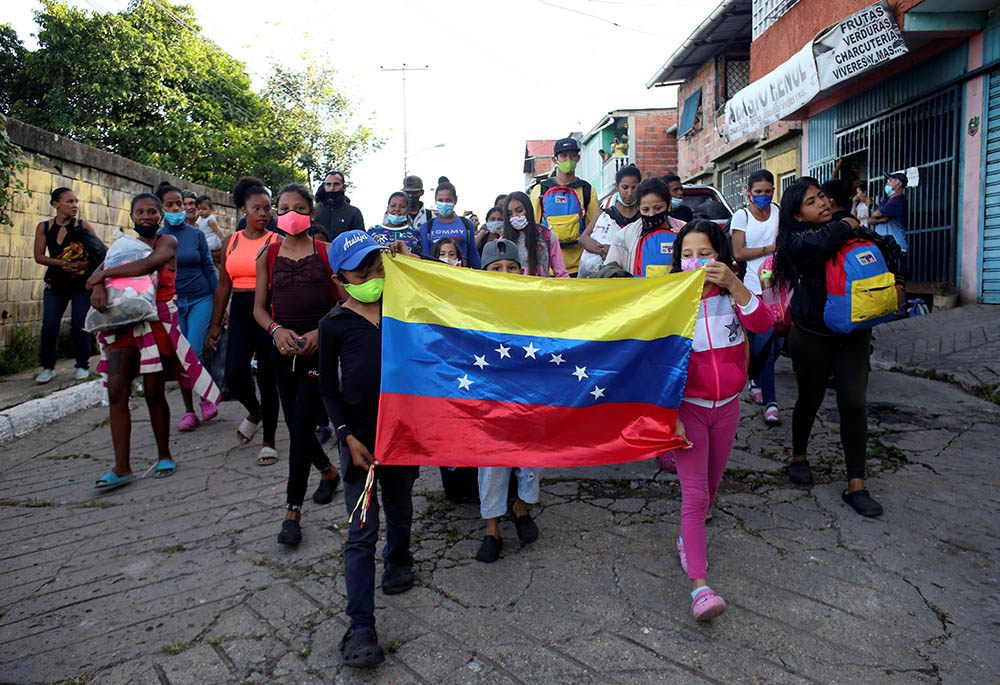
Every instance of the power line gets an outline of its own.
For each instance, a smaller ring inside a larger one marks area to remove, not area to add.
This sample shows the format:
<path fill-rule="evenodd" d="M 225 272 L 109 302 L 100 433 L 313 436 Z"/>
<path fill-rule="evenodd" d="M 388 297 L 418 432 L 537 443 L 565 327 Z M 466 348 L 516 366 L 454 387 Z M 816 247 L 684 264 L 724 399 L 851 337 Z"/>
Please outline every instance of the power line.
<path fill-rule="evenodd" d="M 537 0 L 539 3 L 552 8 L 576 14 L 595 19 L 613 26 L 620 29 L 645 35 L 660 37 L 670 37 L 668 34 L 656 33 L 626 26 L 614 21 L 601 16 L 573 8 L 563 6 L 544 0 Z"/>

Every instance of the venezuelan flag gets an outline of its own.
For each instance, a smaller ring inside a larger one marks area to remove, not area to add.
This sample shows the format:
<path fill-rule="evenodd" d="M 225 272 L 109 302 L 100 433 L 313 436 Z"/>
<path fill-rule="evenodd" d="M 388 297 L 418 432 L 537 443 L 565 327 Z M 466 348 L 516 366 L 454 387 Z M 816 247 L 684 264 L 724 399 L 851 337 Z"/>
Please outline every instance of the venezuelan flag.
<path fill-rule="evenodd" d="M 382 464 L 429 464 L 447 466 L 530 466 L 549 467 L 612 463 L 651 458 L 685 443 L 672 432 L 685 385 L 694 329 L 703 283 L 702 270 L 646 279 L 550 279 L 468 270 L 405 257 L 385 258 L 382 371 L 375 457 Z"/>

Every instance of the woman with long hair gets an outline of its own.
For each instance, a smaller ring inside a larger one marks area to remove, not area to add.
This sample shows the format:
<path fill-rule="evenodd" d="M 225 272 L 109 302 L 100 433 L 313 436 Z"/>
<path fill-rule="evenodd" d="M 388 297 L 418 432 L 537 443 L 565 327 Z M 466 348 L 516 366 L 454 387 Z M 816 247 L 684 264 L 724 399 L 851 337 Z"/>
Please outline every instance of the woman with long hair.
<path fill-rule="evenodd" d="M 503 237 L 518 246 L 519 262 L 522 266 L 524 274 L 545 277 L 551 276 L 569 278 L 558 237 L 546 227 L 537 224 L 529 196 L 525 192 L 516 191 L 507 195 L 503 202 Z"/>

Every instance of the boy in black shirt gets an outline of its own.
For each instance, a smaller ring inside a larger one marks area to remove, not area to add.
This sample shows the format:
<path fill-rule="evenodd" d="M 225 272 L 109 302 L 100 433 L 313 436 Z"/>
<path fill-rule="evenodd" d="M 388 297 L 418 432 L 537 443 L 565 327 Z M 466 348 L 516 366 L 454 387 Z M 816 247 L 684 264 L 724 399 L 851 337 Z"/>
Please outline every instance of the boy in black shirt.
<path fill-rule="evenodd" d="M 348 231 L 336 237 L 329 247 L 329 261 L 336 278 L 345 288 L 349 296 L 347 301 L 334 307 L 319 323 L 319 363 L 321 396 L 336 432 L 340 450 L 345 499 L 348 513 L 352 512 L 364 488 L 366 472 L 374 462 L 375 433 L 380 386 L 381 338 L 381 299 L 384 280 L 381 246 L 363 231 Z M 359 515 L 351 522 L 345 552 L 345 575 L 349 628 L 339 645 L 345 664 L 354 667 L 373 666 L 384 661 L 384 652 L 378 644 L 374 618 L 375 550 L 379 527 L 379 501 L 373 492 L 366 524 L 362 529 Z M 413 510 L 411 492 L 420 468 L 413 466 L 379 465 L 375 473 L 380 489 L 387 525 L 382 590 L 387 595 L 405 592 L 413 587 L 412 562 L 409 549 Z"/>

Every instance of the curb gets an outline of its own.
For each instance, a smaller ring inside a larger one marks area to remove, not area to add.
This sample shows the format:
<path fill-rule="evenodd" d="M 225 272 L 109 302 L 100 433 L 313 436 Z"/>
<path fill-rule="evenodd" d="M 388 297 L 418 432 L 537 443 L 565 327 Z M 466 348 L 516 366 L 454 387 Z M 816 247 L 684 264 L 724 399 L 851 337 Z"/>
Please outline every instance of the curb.
<path fill-rule="evenodd" d="M 0 412 L 0 445 L 19 438 L 47 424 L 58 420 L 68 415 L 97 405 L 106 401 L 107 394 L 102 380 L 94 380 L 58 391 L 45 397 L 25 402 Z"/>

